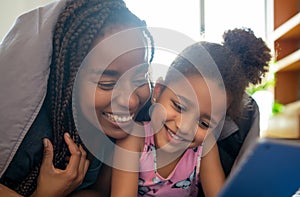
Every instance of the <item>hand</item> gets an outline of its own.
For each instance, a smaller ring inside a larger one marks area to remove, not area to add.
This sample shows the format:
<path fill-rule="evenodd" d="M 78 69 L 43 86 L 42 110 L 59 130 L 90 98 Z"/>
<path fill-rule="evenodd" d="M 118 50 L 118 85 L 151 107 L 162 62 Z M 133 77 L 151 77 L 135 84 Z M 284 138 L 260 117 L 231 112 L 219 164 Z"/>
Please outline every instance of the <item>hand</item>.
<path fill-rule="evenodd" d="M 68 133 L 65 133 L 64 136 L 65 141 L 71 154 L 69 162 L 65 170 L 58 169 L 54 167 L 53 162 L 53 145 L 49 140 L 45 138 L 43 142 L 44 144 L 44 154 L 42 164 L 41 166 L 37 184 L 37 188 L 31 197 L 37 197 L 41 196 L 46 197 L 61 197 L 66 196 L 69 194 L 82 183 L 89 166 L 89 161 L 86 157 L 86 151 L 80 146 L 78 147 L 73 141 Z"/>
<path fill-rule="evenodd" d="M 22 197 L 21 195 L 9 188 L 2 184 L 0 184 L 0 196 L 11 197 Z"/>

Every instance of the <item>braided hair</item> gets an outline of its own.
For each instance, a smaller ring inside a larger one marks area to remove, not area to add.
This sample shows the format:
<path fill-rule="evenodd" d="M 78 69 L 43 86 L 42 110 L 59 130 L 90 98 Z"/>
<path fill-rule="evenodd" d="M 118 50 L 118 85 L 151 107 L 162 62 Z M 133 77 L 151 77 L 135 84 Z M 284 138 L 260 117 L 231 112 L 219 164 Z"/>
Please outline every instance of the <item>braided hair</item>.
<path fill-rule="evenodd" d="M 109 28 L 118 27 L 141 27 L 146 39 L 150 42 L 151 46 L 150 62 L 152 61 L 154 52 L 153 39 L 146 27 L 146 23 L 133 14 L 126 6 L 122 0 L 67 0 L 65 8 L 59 16 L 54 30 L 52 60 L 50 67 L 50 75 L 48 81 L 48 87 L 46 99 L 51 113 L 52 128 L 54 137 L 53 141 L 54 149 L 54 167 L 64 169 L 68 162 L 66 159 L 69 155 L 67 146 L 64 142 L 63 136 L 64 132 L 68 131 L 72 137 L 75 143 L 83 145 L 81 141 L 73 119 L 72 106 L 72 92 L 75 78 L 81 63 L 92 48 L 95 41 L 103 36 Z M 29 196 L 35 190 L 37 183 L 37 179 L 41 162 L 41 160 L 29 174 L 15 189 L 20 195 Z"/>
<path fill-rule="evenodd" d="M 248 28 L 243 28 L 239 29 L 227 30 L 223 35 L 223 43 L 221 44 L 214 43 L 203 41 L 198 42 L 188 47 L 173 61 L 166 77 L 166 82 L 173 80 L 172 70 L 176 70 L 185 75 L 185 76 L 196 73 L 200 74 L 204 77 L 213 78 L 218 76 L 212 68 L 212 64 L 216 65 L 219 72 L 220 72 L 226 93 L 230 103 L 227 113 L 232 119 L 236 120 L 241 114 L 243 107 L 249 107 L 247 106 L 242 106 L 243 96 L 248 85 L 251 83 L 255 85 L 261 82 L 261 80 L 268 70 L 268 64 L 271 58 L 270 51 L 265 42 L 261 38 L 257 38 L 252 30 Z M 206 61 L 209 56 L 214 61 Z M 192 62 L 189 60 L 196 60 Z"/>

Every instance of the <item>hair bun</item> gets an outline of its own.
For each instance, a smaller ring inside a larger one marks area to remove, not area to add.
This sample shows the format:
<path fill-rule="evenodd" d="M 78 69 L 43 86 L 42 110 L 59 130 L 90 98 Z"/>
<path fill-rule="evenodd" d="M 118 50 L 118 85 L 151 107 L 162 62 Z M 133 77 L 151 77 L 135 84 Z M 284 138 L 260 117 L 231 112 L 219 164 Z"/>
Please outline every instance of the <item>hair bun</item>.
<path fill-rule="evenodd" d="M 268 70 L 268 64 L 271 58 L 270 50 L 262 39 L 255 36 L 252 30 L 248 28 L 244 28 L 240 29 L 236 28 L 236 29 L 226 31 L 223 35 L 223 45 L 232 51 L 239 59 L 241 63 L 241 68 L 243 72 L 249 81 L 249 82 L 253 84 L 257 84 L 261 82 L 261 79 L 265 74 Z"/>

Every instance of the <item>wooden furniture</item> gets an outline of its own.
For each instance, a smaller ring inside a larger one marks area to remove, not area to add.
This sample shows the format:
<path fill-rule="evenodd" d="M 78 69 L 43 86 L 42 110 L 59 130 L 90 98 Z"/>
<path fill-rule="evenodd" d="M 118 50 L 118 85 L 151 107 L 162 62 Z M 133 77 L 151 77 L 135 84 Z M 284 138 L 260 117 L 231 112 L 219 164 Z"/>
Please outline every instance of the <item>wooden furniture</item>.
<path fill-rule="evenodd" d="M 300 112 L 299 108 L 300 96 L 300 0 L 273 0 L 273 11 L 273 29 L 271 34 L 272 42 L 274 45 L 275 57 L 275 61 L 273 70 L 275 71 L 275 77 L 274 100 L 281 104 L 285 104 L 286 108 L 284 113 L 276 115 L 270 119 L 268 129 L 266 133 L 266 137 L 279 138 L 296 139 L 300 139 Z"/>
<path fill-rule="evenodd" d="M 274 42 L 274 47 L 276 56 L 275 59 L 275 77 L 276 83 L 274 91 L 275 100 L 282 104 L 287 104 L 296 101 L 300 99 L 300 0 L 274 0 L 274 29 L 272 37 Z"/>

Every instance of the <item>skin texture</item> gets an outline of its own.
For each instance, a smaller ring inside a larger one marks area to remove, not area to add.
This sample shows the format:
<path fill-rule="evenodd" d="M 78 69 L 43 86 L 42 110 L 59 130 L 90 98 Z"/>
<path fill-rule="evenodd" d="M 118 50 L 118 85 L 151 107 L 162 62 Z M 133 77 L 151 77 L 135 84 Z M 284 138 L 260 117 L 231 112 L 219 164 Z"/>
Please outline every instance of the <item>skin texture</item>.
<path fill-rule="evenodd" d="M 134 119 L 139 111 L 150 97 L 150 88 L 147 76 L 148 70 L 148 65 L 146 57 L 146 52 L 145 48 L 140 48 L 131 50 L 119 56 L 115 59 L 106 67 L 98 66 L 97 56 L 91 58 L 92 66 L 87 66 L 85 70 L 80 74 L 79 89 L 81 93 L 79 97 L 80 108 L 85 117 L 88 122 L 111 138 L 120 139 L 126 138 L 135 125 Z M 71 196 L 108 196 L 110 191 L 111 173 L 111 168 L 103 164 L 96 183 L 89 189 L 80 191 L 72 194 Z M 131 39 L 131 43 L 135 41 L 137 46 L 144 46 L 143 40 L 138 39 L 142 35 L 132 35 Z M 113 34 L 121 29 L 112 29 L 114 30 L 108 34 Z M 106 37 L 102 39 L 98 41 L 100 44 Z M 96 113 L 91 113 L 92 110 Z M 96 186 L 101 185 L 101 187 Z"/>
<path fill-rule="evenodd" d="M 183 152 L 187 148 L 192 148 L 201 145 L 205 138 L 217 125 L 224 115 L 221 111 L 224 111 L 224 101 L 226 98 L 221 89 L 214 81 L 208 79 L 204 80 L 200 75 L 189 75 L 182 79 L 171 82 L 165 87 L 160 84 L 156 84 L 153 94 L 157 104 L 154 108 L 152 114 L 152 121 L 155 133 L 155 139 L 157 151 L 158 173 L 164 177 L 168 177 L 174 169 L 181 157 Z M 136 196 L 138 187 L 139 153 L 127 155 L 120 149 L 116 149 L 115 162 L 123 164 L 122 168 L 113 168 L 112 185 L 112 196 Z M 205 141 L 214 144 L 211 150 L 201 159 L 200 175 L 200 179 L 203 184 L 205 195 L 209 197 L 216 196 L 224 183 L 225 177 L 221 165 L 217 146 L 214 139 L 213 141 Z M 120 147 L 135 152 L 142 152 L 144 144 L 144 138 L 131 135 L 124 139 L 117 142 Z M 179 157 L 165 165 L 165 161 L 170 155 Z M 219 99 L 212 103 L 211 96 L 212 94 Z M 208 140 L 212 140 L 208 136 Z"/>
<path fill-rule="evenodd" d="M 153 95 L 157 100 L 157 101 L 163 108 L 160 107 L 153 111 L 153 126 L 157 131 L 160 126 L 161 128 L 156 136 L 157 147 L 161 148 L 170 142 L 177 146 L 176 143 L 181 144 L 186 142 L 188 144 L 188 148 L 193 148 L 201 145 L 209 129 L 216 127 L 216 123 L 220 121 L 222 117 L 223 101 L 227 98 L 219 92 L 218 93 L 219 87 L 209 81 L 212 85 L 209 88 L 206 84 L 204 79 L 195 75 L 188 77 L 188 81 L 185 80 L 173 82 L 165 88 L 158 84 L 155 89 Z M 202 96 L 211 94 L 217 95 L 219 99 L 212 102 L 210 97 Z M 218 110 L 213 115 L 211 108 L 212 104 Z M 170 134 L 179 137 L 178 139 L 174 139 Z M 159 116 L 161 114 L 166 114 L 165 118 Z M 161 109 L 164 109 L 165 113 L 161 112 Z"/>
<path fill-rule="evenodd" d="M 70 137 L 68 133 L 65 132 L 64 139 L 68 147 L 71 154 L 68 165 L 65 170 L 62 170 L 54 167 L 53 162 L 53 146 L 49 139 L 43 139 L 44 148 L 44 152 L 42 164 L 40 170 L 40 174 L 38 178 L 38 187 L 31 196 L 32 197 L 46 196 L 53 197 L 60 197 L 65 196 L 73 191 L 77 187 L 81 184 L 89 165 L 89 161 L 86 156 L 87 154 L 85 150 L 80 146 L 76 145 Z M 19 197 L 23 195 L 21 195 L 7 187 L 1 184 L 0 185 L 0 196 Z M 51 187 L 48 186 L 51 185 Z"/>
<path fill-rule="evenodd" d="M 86 153 L 80 145 L 79 147 L 73 142 L 68 133 L 64 134 L 64 138 L 69 148 L 71 155 L 68 166 L 65 170 L 56 169 L 53 165 L 53 147 L 51 143 L 48 139 L 44 139 L 44 156 L 41 169 L 40 170 L 40 175 L 38 178 L 38 184 L 39 186 L 36 190 L 31 197 L 42 196 L 46 194 L 51 194 L 51 196 L 63 197 L 72 192 L 77 186 L 81 184 L 85 174 L 87 171 L 89 164 L 89 160 L 86 159 Z M 49 182 L 52 185 L 49 188 Z M 66 186 L 62 188 L 61 185 Z"/>
<path fill-rule="evenodd" d="M 147 78 L 148 66 L 145 47 L 140 49 L 134 49 L 122 54 L 115 59 L 107 67 L 96 64 L 99 62 L 97 58 L 93 57 L 91 59 L 92 64 L 85 69 L 84 72 L 80 73 L 79 87 L 80 93 L 79 98 L 80 108 L 88 123 L 90 123 L 108 136 L 115 139 L 122 139 L 128 136 L 135 123 L 133 120 L 136 116 L 138 111 L 142 108 L 150 96 L 150 91 L 149 82 Z M 111 170 L 108 166 L 104 165 L 101 170 L 97 184 L 104 186 L 99 191 L 104 196 L 108 196 L 110 185 L 110 174 Z M 74 196 L 88 196 L 99 195 L 97 192 L 90 190 L 86 190 L 71 194 Z M 143 40 L 138 39 L 142 35 L 131 35 L 128 39 L 132 42 L 136 42 L 136 45 L 140 46 L 144 46 Z M 109 32 L 97 42 L 100 43 L 112 34 L 116 33 L 122 29 L 116 28 Z M 106 56 L 110 56 L 110 54 L 105 54 Z M 96 113 L 91 113 L 92 110 Z"/>
<path fill-rule="evenodd" d="M 7 187 L 1 184 L 0 185 L 0 193 L 2 196 L 11 197 L 21 197 L 21 195 L 20 195 L 14 191 Z"/>
<path fill-rule="evenodd" d="M 101 57 L 97 58 L 97 49 L 100 53 L 101 49 L 96 48 L 95 57 L 91 56 L 91 63 L 80 74 L 79 86 L 80 96 L 79 94 L 80 109 L 87 121 L 106 134 L 106 135 L 115 139 L 120 139 L 126 137 L 129 133 L 125 131 L 131 130 L 137 113 L 144 105 L 150 96 L 150 91 L 149 82 L 147 78 L 147 74 L 149 66 L 147 62 L 145 48 L 136 49 L 134 48 L 123 54 L 113 54 L 114 48 L 111 46 L 111 52 L 106 50 L 105 55 L 111 57 L 112 55 L 113 62 L 106 66 L 101 64 Z M 135 46 L 143 46 L 146 44 L 140 39 L 142 35 L 130 35 L 128 39 L 131 43 L 135 42 Z M 123 29 L 115 28 L 110 31 L 101 39 L 97 42 L 101 45 L 103 40 L 111 35 Z"/>

